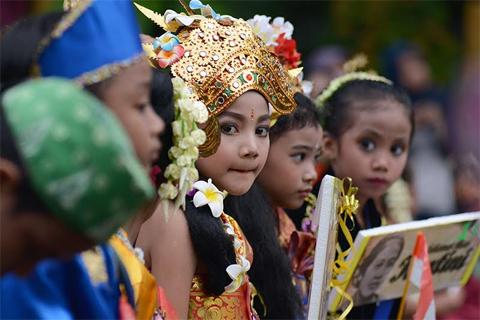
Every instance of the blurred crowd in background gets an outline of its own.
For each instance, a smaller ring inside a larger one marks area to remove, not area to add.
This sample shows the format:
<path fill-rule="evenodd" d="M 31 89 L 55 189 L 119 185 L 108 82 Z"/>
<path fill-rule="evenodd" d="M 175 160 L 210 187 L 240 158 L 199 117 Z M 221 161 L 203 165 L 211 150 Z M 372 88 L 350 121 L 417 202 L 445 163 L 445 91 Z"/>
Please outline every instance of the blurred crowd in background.
<path fill-rule="evenodd" d="M 368 56 L 371 67 L 406 90 L 410 95 L 415 109 L 415 126 L 409 162 L 402 178 L 408 183 L 412 196 L 412 219 L 421 219 L 461 212 L 480 211 L 480 1 L 474 1 L 249 1 L 224 1 L 208 1 L 220 13 L 224 12 L 246 19 L 262 13 L 272 17 L 282 16 L 296 27 L 293 35 L 297 42 L 297 50 L 301 52 L 305 77 L 313 83 L 312 99 L 316 97 L 332 79 L 343 73 L 342 64 L 360 51 Z M 62 1 L 16 1 L 1 0 L 0 5 L 2 29 L 18 19 L 48 11 L 62 9 Z M 168 8 L 172 8 L 178 12 L 183 11 L 178 1 L 141 0 L 136 1 L 162 14 Z M 147 19 L 138 13 L 143 33 L 154 36 L 161 34 L 160 28 L 155 29 Z M 468 289 L 478 292 L 470 296 L 478 299 L 479 286 Z"/>

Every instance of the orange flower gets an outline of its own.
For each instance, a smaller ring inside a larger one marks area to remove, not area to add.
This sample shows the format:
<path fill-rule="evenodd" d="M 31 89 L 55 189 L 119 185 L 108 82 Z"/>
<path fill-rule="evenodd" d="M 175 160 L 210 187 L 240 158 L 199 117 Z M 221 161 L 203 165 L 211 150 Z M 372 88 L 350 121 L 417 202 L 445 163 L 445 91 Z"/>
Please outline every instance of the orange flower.
<path fill-rule="evenodd" d="M 162 50 L 162 49 L 158 52 L 157 56 L 159 65 L 161 68 L 165 68 L 180 60 L 182 57 L 185 51 L 182 45 L 174 45 L 171 51 Z"/>

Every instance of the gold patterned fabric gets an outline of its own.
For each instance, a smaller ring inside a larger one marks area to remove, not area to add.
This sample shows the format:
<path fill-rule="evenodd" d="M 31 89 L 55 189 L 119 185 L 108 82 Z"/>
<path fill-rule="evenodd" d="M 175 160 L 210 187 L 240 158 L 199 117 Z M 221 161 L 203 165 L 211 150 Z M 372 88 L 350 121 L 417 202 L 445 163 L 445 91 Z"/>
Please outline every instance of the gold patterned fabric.
<path fill-rule="evenodd" d="M 190 294 L 188 317 L 190 319 L 207 319 L 211 320 L 220 319 L 251 319 L 258 318 L 251 306 L 251 295 L 250 284 L 248 279 L 238 290 L 232 293 L 225 292 L 219 296 L 214 296 L 206 290 L 206 274 L 196 274 L 193 279 Z M 253 252 L 236 221 L 228 215 L 222 213 L 221 218 L 224 223 L 229 222 L 233 227 L 236 234 L 237 234 L 242 245 L 236 252 L 241 254 L 252 263 L 253 259 Z"/>

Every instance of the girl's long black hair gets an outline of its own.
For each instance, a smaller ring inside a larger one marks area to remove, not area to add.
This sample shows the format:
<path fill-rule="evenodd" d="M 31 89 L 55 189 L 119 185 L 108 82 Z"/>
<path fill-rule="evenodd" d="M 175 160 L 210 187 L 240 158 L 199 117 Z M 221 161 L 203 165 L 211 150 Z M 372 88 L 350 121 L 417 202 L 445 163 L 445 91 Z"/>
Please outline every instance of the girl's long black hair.
<path fill-rule="evenodd" d="M 63 15 L 63 12 L 55 12 L 57 11 L 43 14 L 30 18 L 18 20 L 15 24 L 2 30 L 1 44 L 0 71 L 1 83 L 0 90 L 2 92 L 15 85 L 26 80 L 31 76 L 31 72 L 34 56 L 41 40 L 49 34 L 54 28 Z"/>
<path fill-rule="evenodd" d="M 261 318 L 272 319 L 297 319 L 301 313 L 301 300 L 293 284 L 291 274 L 291 266 L 287 256 L 279 242 L 274 213 L 266 195 L 261 187 L 254 183 L 251 189 L 245 195 L 228 197 L 225 201 L 225 212 L 236 219 L 253 249 L 254 255 L 254 261 L 248 273 L 251 281 L 257 289 L 264 301 L 267 309 L 265 318 L 263 314 L 264 308 L 259 299 L 255 299 L 255 307 Z"/>
<path fill-rule="evenodd" d="M 248 274 L 251 281 L 259 291 L 267 307 L 266 317 L 263 317 L 263 306 L 257 298 L 254 306 L 262 318 L 271 319 L 295 319 L 301 312 L 301 301 L 292 282 L 290 273 L 291 269 L 288 259 L 279 242 L 273 212 L 266 196 L 261 188 L 255 184 L 248 192 L 241 196 L 228 196 L 224 201 L 224 211 L 237 221 L 253 249 L 254 260 Z M 212 216 L 210 209 L 206 206 L 198 208 L 194 207 L 192 197 L 187 196 L 185 215 L 189 226 L 190 234 L 198 257 L 207 264 L 207 288 L 213 295 L 220 295 L 231 281 L 225 269 L 230 265 L 236 263 L 232 240 L 227 236 L 219 219 Z"/>

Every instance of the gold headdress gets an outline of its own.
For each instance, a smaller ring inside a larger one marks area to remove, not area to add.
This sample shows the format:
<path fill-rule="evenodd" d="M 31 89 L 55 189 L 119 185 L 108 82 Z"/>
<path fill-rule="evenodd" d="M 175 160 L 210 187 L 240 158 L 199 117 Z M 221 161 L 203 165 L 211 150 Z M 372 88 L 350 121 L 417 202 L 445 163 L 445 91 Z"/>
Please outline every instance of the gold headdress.
<path fill-rule="evenodd" d="M 299 67 L 301 64 L 301 55 L 296 49 L 297 45 L 295 40 L 292 36 L 294 29 L 293 25 L 282 17 L 275 17 L 271 23 L 271 18 L 263 15 L 257 15 L 247 21 L 252 27 L 254 33 L 262 39 L 270 51 L 276 54 L 282 65 L 283 69 L 293 80 L 294 85 L 293 89 L 294 93 L 300 92 L 309 98 L 312 88 L 312 83 L 303 79 L 303 67 Z M 281 115 L 272 109 L 271 118 L 271 126 L 273 126 Z"/>
<path fill-rule="evenodd" d="M 389 85 L 393 85 L 393 82 L 386 78 L 378 75 L 375 71 L 371 70 L 367 71 L 356 71 L 363 68 L 368 64 L 368 59 L 366 55 L 362 54 L 357 54 L 354 58 L 346 62 L 343 67 L 346 74 L 336 78 L 330 82 L 327 88 L 323 90 L 321 94 L 315 99 L 315 105 L 321 110 L 325 109 L 325 105 L 329 98 L 339 89 L 344 85 L 349 82 L 357 80 L 363 80 L 376 81 L 385 83 Z"/>
<path fill-rule="evenodd" d="M 295 107 L 292 77 L 284 71 L 281 64 L 275 54 L 269 51 L 261 39 L 254 34 L 250 25 L 243 20 L 216 14 L 210 6 L 204 5 L 199 1 L 193 0 L 188 7 L 183 3 L 190 15 L 178 14 L 171 10 L 167 10 L 163 16 L 136 4 L 137 8 L 149 18 L 168 32 L 156 40 L 153 45 L 144 44 L 144 48 L 151 59 L 161 67 L 171 66 L 172 74 L 184 80 L 195 99 L 202 102 L 207 106 L 209 114 L 209 121 L 206 128 L 207 140 L 200 148 L 200 155 L 204 157 L 215 153 L 220 142 L 220 135 L 216 116 L 227 108 L 242 94 L 250 90 L 255 90 L 262 94 L 277 112 L 281 114 L 289 114 Z M 192 9 L 200 9 L 203 15 L 194 15 Z"/>

